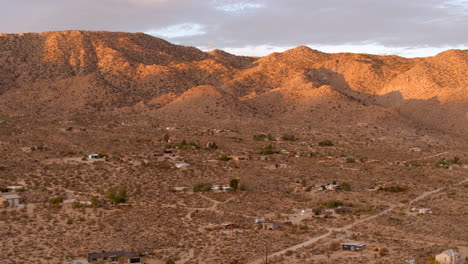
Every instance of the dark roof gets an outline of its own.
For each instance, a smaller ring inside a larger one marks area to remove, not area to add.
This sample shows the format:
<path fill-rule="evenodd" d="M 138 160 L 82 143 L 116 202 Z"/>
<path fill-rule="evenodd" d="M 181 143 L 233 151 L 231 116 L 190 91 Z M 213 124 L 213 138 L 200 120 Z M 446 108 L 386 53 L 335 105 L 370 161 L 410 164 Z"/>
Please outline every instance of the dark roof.
<path fill-rule="evenodd" d="M 117 256 L 119 257 L 134 258 L 139 256 L 134 252 L 132 251 L 128 252 L 120 251 L 106 252 L 104 251 L 100 253 L 89 253 L 88 255 L 88 259 L 94 259 L 106 257 L 110 257 Z"/>

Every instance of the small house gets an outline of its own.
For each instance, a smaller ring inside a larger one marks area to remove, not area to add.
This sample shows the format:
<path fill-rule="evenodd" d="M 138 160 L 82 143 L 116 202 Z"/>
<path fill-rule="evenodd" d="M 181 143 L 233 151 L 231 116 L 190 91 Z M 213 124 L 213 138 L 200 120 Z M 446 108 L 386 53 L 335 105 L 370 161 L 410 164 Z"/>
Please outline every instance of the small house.
<path fill-rule="evenodd" d="M 98 154 L 91 154 L 87 157 L 90 159 L 99 159 L 102 157 Z"/>
<path fill-rule="evenodd" d="M 191 166 L 192 165 L 184 162 L 180 162 L 182 163 L 177 163 L 175 164 L 176 168 L 187 168 Z"/>
<path fill-rule="evenodd" d="M 338 184 L 333 183 L 331 184 L 325 184 L 320 186 L 320 190 L 328 190 L 335 191 L 341 189 L 341 186 Z"/>
<path fill-rule="evenodd" d="M 8 203 L 8 206 L 11 207 L 16 207 L 20 205 L 21 204 L 20 201 L 21 199 L 17 194 L 13 193 L 2 193 L 0 196 L 0 205 L 5 204 L 3 203 Z"/>
<path fill-rule="evenodd" d="M 343 243 L 342 245 L 342 249 L 348 251 L 359 251 L 365 249 L 366 245 L 365 244 L 357 243 Z"/>
<path fill-rule="evenodd" d="M 274 166 L 278 169 L 286 168 L 289 166 L 286 164 L 277 164 Z"/>
<path fill-rule="evenodd" d="M 258 224 L 262 223 L 271 222 L 272 220 L 268 218 L 257 218 L 259 219 L 255 219 L 255 223 Z"/>
<path fill-rule="evenodd" d="M 88 256 L 88 262 L 91 263 L 110 263 L 108 264 L 115 263 L 142 263 L 140 256 L 134 252 L 125 252 L 123 251 L 107 252 L 104 251 L 100 253 L 89 253 Z"/>
<path fill-rule="evenodd" d="M 267 161 L 268 159 L 268 157 L 266 156 L 260 156 L 260 160 L 263 161 Z"/>
<path fill-rule="evenodd" d="M 460 254 L 454 250 L 452 249 L 451 249 L 443 251 L 441 254 L 436 255 L 436 257 L 435 258 L 438 263 L 443 264 L 463 264 L 462 259 Z"/>
<path fill-rule="evenodd" d="M 10 192 L 20 192 L 25 190 L 27 189 L 23 186 L 7 186 L 6 189 Z"/>
<path fill-rule="evenodd" d="M 279 224 L 278 222 L 268 221 L 266 222 L 260 223 L 260 225 L 261 229 L 266 230 L 278 230 L 279 228 Z"/>

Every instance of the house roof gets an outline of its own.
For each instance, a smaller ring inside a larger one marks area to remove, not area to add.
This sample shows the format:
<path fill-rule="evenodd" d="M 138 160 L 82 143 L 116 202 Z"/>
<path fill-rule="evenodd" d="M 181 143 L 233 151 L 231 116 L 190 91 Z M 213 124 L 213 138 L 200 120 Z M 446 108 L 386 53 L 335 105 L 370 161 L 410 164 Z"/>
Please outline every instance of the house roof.
<path fill-rule="evenodd" d="M 106 257 L 112 257 L 117 256 L 119 257 L 134 258 L 139 256 L 134 252 L 133 251 L 127 252 L 121 251 L 105 252 L 106 251 L 99 253 L 89 253 L 88 256 L 89 259 L 94 259 Z"/>
<path fill-rule="evenodd" d="M 350 246 L 363 247 L 365 246 L 365 244 L 359 243 L 343 243 L 342 245 Z"/>
<path fill-rule="evenodd" d="M 11 194 L 5 193 L 7 194 L 1 194 L 2 197 L 6 199 L 20 199 L 20 197 L 16 194 Z"/>
<path fill-rule="evenodd" d="M 449 256 L 453 256 L 452 257 L 459 254 L 459 253 L 453 250 L 454 249 L 451 249 L 443 251 L 443 254 L 445 254 Z"/>

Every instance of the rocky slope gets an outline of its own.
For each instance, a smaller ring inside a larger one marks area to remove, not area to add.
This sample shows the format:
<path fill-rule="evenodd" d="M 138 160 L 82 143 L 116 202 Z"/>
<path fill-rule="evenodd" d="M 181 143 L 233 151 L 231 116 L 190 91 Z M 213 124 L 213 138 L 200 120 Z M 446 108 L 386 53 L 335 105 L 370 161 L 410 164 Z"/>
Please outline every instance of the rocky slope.
<path fill-rule="evenodd" d="M 429 127 L 462 134 L 468 132 L 468 50 L 450 50 L 433 57 L 409 59 L 396 56 L 381 56 L 349 53 L 327 54 L 303 46 L 280 53 L 274 53 L 261 58 L 237 56 L 218 50 L 203 52 L 195 48 L 175 45 L 161 39 L 140 33 L 73 31 L 33 34 L 0 34 L 0 112 L 9 115 L 52 115 L 80 112 L 104 112 L 130 108 L 164 118 L 169 116 L 180 120 L 241 119 L 281 119 L 290 121 L 295 118 L 304 119 L 314 115 L 328 115 L 323 109 L 339 108 L 339 113 L 344 116 L 363 105 L 377 115 L 388 112 L 385 108 L 397 111 L 402 117 Z"/>

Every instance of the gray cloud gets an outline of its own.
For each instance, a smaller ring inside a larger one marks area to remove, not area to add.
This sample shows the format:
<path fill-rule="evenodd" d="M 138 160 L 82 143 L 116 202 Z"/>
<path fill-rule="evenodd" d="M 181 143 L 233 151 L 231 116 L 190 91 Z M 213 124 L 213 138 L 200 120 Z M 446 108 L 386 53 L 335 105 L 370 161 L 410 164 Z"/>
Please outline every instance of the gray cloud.
<path fill-rule="evenodd" d="M 331 0 L 327 1 L 307 0 L 253 0 L 249 1 L 217 0 L 44 0 L 16 0 L 2 2 L 2 10 L 6 10 L 0 18 L 0 32 L 9 33 L 75 29 L 141 32 L 153 32 L 173 42 L 202 47 L 209 45 L 216 48 L 236 48 L 265 45 L 276 46 L 319 45 L 357 45 L 367 43 L 373 43 L 388 47 L 452 47 L 468 45 L 468 0 L 352 0 Z M 179 31 L 172 34 L 168 31 Z"/>

